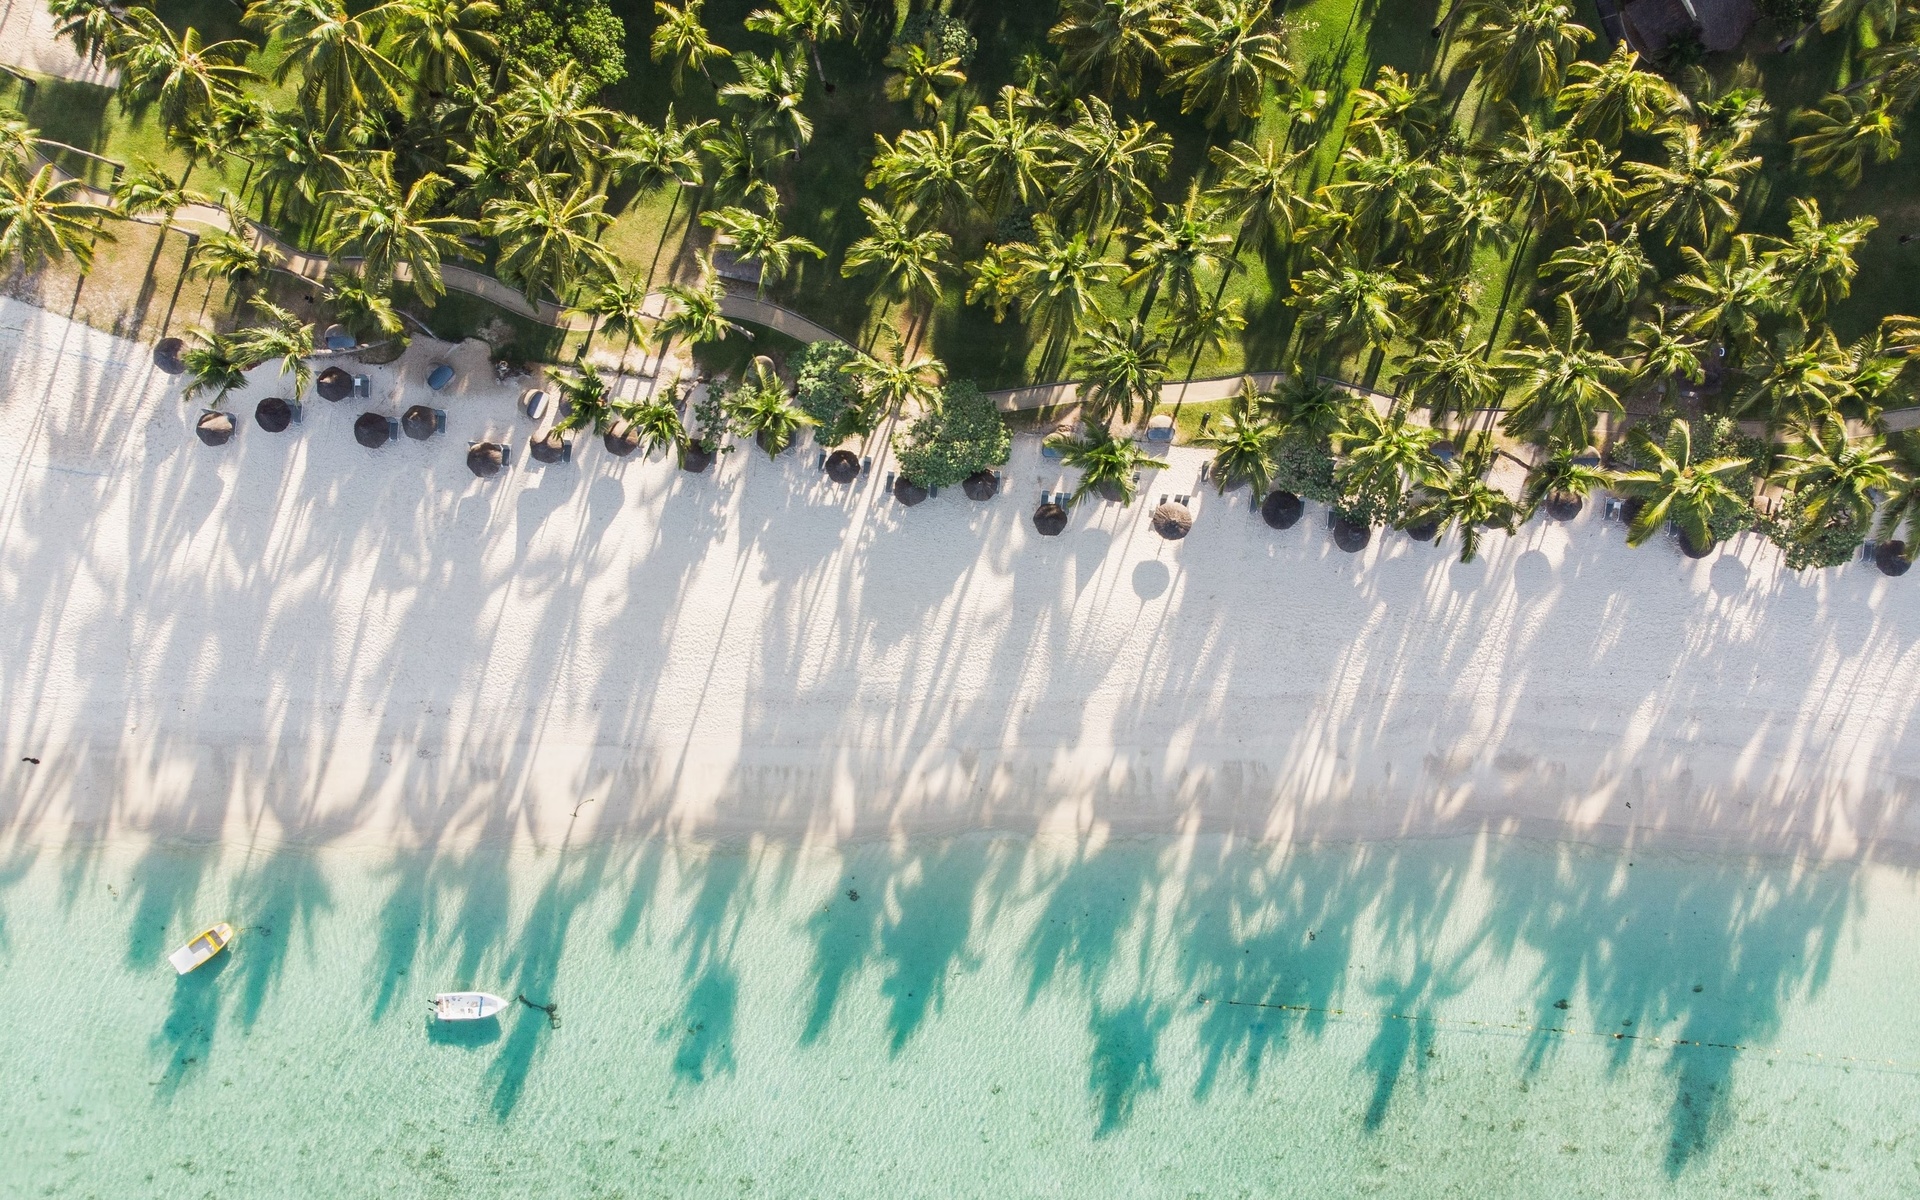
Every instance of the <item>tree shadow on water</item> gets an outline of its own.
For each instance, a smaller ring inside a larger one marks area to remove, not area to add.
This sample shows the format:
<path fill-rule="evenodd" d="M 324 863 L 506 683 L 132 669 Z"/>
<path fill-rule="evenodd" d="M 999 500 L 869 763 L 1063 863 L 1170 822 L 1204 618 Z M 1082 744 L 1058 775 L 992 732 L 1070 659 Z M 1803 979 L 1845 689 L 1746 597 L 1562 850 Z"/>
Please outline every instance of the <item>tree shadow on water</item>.
<path fill-rule="evenodd" d="M 156 1102 L 170 1102 L 196 1068 L 203 1068 L 211 1056 L 218 1019 L 221 994 L 218 982 L 232 966 L 236 952 L 230 948 L 197 970 L 176 978 L 169 1011 L 158 1034 L 152 1039 L 152 1049 L 166 1061 L 161 1075 L 154 1088 Z"/>
<path fill-rule="evenodd" d="M 888 1024 L 891 1052 L 898 1053 L 931 1011 L 939 1011 L 950 977 L 977 967 L 979 959 L 970 948 L 976 894 L 987 880 L 993 857 L 993 846 L 986 838 L 958 838 L 919 858 L 915 869 L 897 873 L 892 895 L 898 914 L 881 929 L 880 946 L 891 967 L 880 988 L 889 1003 Z"/>
<path fill-rule="evenodd" d="M 519 937 L 517 954 L 502 975 L 511 974 L 515 991 L 512 1027 L 488 1072 L 497 1080 L 492 1109 L 497 1120 L 506 1121 L 518 1105 L 536 1057 L 558 1030 L 550 1014 L 528 1005 L 558 1005 L 560 967 L 573 918 L 580 904 L 594 897 L 604 873 L 608 850 L 602 845 L 585 852 L 563 853 L 530 911 Z"/>
<path fill-rule="evenodd" d="M 1089 1085 L 1099 1115 L 1094 1137 L 1106 1137 L 1124 1125 L 1141 1093 L 1158 1089 L 1161 1080 L 1155 1065 L 1157 1043 L 1172 1015 L 1166 1007 L 1141 998 L 1109 1010 L 1094 1001 L 1088 1024 L 1093 1043 L 1090 1056 Z"/>

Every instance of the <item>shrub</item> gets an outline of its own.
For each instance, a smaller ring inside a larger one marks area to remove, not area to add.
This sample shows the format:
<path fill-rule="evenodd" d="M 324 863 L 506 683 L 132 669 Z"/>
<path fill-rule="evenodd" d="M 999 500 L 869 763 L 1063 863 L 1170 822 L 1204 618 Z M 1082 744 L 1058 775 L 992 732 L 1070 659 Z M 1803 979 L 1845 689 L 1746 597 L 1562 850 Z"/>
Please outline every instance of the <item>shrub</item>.
<path fill-rule="evenodd" d="M 1321 503 L 1333 503 L 1339 495 L 1334 479 L 1334 458 L 1326 441 L 1297 432 L 1289 432 L 1279 439 L 1273 455 L 1274 463 L 1273 487 Z"/>
<path fill-rule="evenodd" d="M 822 341 L 805 345 L 788 357 L 788 365 L 795 377 L 795 403 L 817 423 L 819 439 L 823 445 L 835 446 L 851 438 L 871 433 L 877 424 L 876 415 L 864 401 L 864 396 L 856 381 L 844 371 L 844 365 L 859 358 L 858 350 L 844 343 Z"/>
<path fill-rule="evenodd" d="M 1011 449 L 1011 433 L 993 403 L 971 381 L 954 381 L 944 388 L 939 404 L 916 419 L 906 432 L 896 437 L 894 447 L 903 476 L 925 487 L 953 486 L 976 472 L 1007 462 Z"/>
<path fill-rule="evenodd" d="M 961 68 L 971 65 L 977 49 L 977 42 L 963 21 L 948 14 L 936 12 L 919 12 L 909 17 L 894 40 L 899 45 L 923 44 L 933 60 L 958 59 Z"/>
<path fill-rule="evenodd" d="M 500 18 L 495 27 L 504 56 L 525 63 L 543 75 L 550 75 L 570 60 L 602 89 L 625 78 L 625 26 L 606 0 L 503 0 Z"/>
<path fill-rule="evenodd" d="M 1784 552 L 1787 566 L 1794 570 L 1808 570 L 1842 565 L 1850 561 L 1864 540 L 1867 529 L 1848 512 L 1834 510 L 1817 523 L 1809 520 L 1805 511 L 1805 501 L 1801 495 L 1788 495 L 1777 516 L 1763 524 L 1764 531 Z"/>

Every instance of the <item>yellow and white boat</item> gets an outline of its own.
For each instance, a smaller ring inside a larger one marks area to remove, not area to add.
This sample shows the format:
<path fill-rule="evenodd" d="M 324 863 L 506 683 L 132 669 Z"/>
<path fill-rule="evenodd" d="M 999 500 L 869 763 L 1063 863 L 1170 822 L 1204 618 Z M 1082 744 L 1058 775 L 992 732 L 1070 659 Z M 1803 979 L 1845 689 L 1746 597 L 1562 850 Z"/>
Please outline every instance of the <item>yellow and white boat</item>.
<path fill-rule="evenodd" d="M 203 965 L 225 949 L 233 937 L 233 929 L 227 922 L 220 922 L 201 932 L 169 956 L 169 961 L 180 975 L 184 975 Z"/>

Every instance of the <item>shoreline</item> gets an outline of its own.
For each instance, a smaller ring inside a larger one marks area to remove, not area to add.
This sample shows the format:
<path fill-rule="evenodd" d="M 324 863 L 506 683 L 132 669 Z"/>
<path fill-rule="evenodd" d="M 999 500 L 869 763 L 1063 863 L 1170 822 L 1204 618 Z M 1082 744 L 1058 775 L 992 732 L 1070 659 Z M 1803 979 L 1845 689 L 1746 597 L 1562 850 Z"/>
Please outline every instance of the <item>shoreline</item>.
<path fill-rule="evenodd" d="M 1500 832 L 1557 840 L 1703 845 L 1775 857 L 1920 860 L 1920 730 L 1920 602 L 1866 564 L 1796 576 L 1752 534 L 1694 564 L 1662 544 L 1634 550 L 1596 512 L 1491 538 L 1477 564 L 1384 530 L 1357 556 L 1332 547 L 1319 505 L 1285 533 L 1199 481 L 1207 452 L 1177 447 L 1132 507 L 1082 504 L 1062 538 L 1039 538 L 1027 518 L 1039 495 L 1071 484 L 1033 437 L 1017 437 L 1003 495 L 981 505 L 952 491 L 908 512 L 884 493 L 890 457 L 876 438 L 872 473 L 844 491 L 818 474 L 811 444 L 772 461 L 744 446 L 703 477 L 609 455 L 584 438 L 572 463 L 541 468 L 523 454 L 532 427 L 485 369 L 483 350 L 420 344 L 374 376 L 372 403 L 307 400 L 305 425 L 277 438 L 251 426 L 251 403 L 279 389 L 268 366 L 229 405 L 244 427 L 217 451 L 193 441 L 192 410 L 139 347 L 10 300 L 0 306 L 0 529 L 4 542 L 0 842 L 32 846 L 105 839 L 437 847 L 503 839 L 536 847 L 658 835 L 838 842 L 981 830 L 1079 837 L 1213 834 L 1295 845 Z M 392 413 L 423 399 L 429 359 L 456 364 L 445 437 L 367 452 L 348 433 L 361 407 Z M 1145 517 L 1161 494 L 1194 496 L 1195 531 L 1177 544 L 1152 535 Z M 488 483 L 465 471 L 465 443 L 485 436 L 516 444 L 513 469 Z"/>

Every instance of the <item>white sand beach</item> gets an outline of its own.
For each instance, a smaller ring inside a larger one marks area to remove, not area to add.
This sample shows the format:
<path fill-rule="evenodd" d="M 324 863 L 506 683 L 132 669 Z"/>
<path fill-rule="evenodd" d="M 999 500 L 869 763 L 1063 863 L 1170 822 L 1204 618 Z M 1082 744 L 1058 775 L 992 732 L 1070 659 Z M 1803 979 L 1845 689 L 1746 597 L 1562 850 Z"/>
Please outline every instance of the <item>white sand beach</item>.
<path fill-rule="evenodd" d="M 886 456 L 850 490 L 829 483 L 810 444 L 774 463 L 747 445 L 702 477 L 660 461 L 619 460 L 585 439 L 569 465 L 531 463 L 514 387 L 495 387 L 477 343 L 458 350 L 445 437 L 366 451 L 349 430 L 365 407 L 394 414 L 424 397 L 428 343 L 373 376 L 373 402 L 307 400 L 305 424 L 276 437 L 252 424 L 254 402 L 287 391 L 268 366 L 229 404 L 242 428 L 226 448 L 200 446 L 179 389 L 140 347 L 10 300 L 0 303 L 0 751 L 0 838 L 33 843 L 102 836 L 433 846 L 493 837 L 549 846 L 590 836 L 756 832 L 818 841 L 970 828 L 1113 834 L 1207 830 L 1282 841 L 1417 836 L 1485 829 L 1608 841 L 1663 836 L 1777 853 L 1908 858 L 1920 849 L 1920 583 L 1884 578 L 1868 564 L 1800 575 L 1751 535 L 1696 564 L 1663 542 L 1636 551 L 1591 510 L 1569 526 L 1536 520 L 1473 563 L 1391 533 L 1351 557 L 1332 546 L 1321 508 L 1285 533 L 1198 482 L 1206 454 L 1177 449 L 1144 494 L 1196 494 L 1197 527 L 1179 544 L 1155 536 L 1145 506 L 1082 505 L 1064 537 L 1040 538 L 1028 519 L 1040 493 L 1071 482 L 1020 437 L 1001 497 L 975 504 L 953 489 L 910 511 L 885 494 Z M 469 440 L 511 439 L 512 470 L 481 482 L 463 464 Z"/>

